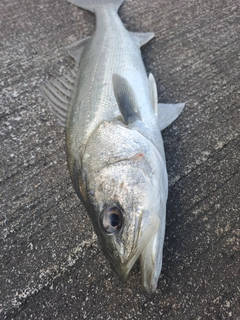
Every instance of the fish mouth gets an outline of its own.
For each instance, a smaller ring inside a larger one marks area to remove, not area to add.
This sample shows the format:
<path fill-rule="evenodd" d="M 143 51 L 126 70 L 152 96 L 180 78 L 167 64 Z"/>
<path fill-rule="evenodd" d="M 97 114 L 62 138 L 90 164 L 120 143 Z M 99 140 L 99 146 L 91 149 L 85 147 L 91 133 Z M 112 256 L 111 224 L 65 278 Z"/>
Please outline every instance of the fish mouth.
<path fill-rule="evenodd" d="M 125 282 L 128 277 L 131 270 L 132 269 L 125 267 L 127 266 L 123 266 L 121 269 L 117 268 L 119 269 L 113 268 L 113 269 L 117 276 L 119 280 L 123 283 Z"/>
<path fill-rule="evenodd" d="M 136 219 L 135 229 L 133 241 L 130 252 L 127 255 L 125 249 L 122 245 L 118 245 L 114 250 L 109 250 L 105 247 L 104 253 L 112 268 L 112 269 L 118 277 L 121 282 L 125 282 L 128 277 L 131 270 L 136 262 L 139 258 L 141 254 L 148 242 L 148 241 L 139 243 L 139 234 L 141 222 L 141 219 Z"/>
<path fill-rule="evenodd" d="M 118 277 L 121 282 L 125 282 L 129 275 L 134 265 L 139 258 L 146 247 L 151 240 L 151 237 L 146 241 L 141 242 L 136 245 L 139 239 L 138 235 L 135 239 L 133 249 L 127 259 L 125 259 L 122 257 L 118 255 L 117 260 L 115 255 L 115 257 L 109 254 L 109 252 L 105 252 L 105 256 L 106 256 L 112 268 L 112 269 Z"/>
<path fill-rule="evenodd" d="M 124 237 L 119 236 L 118 240 L 116 242 L 116 237 L 113 235 L 108 238 L 110 243 L 106 246 L 102 246 L 105 255 L 111 266 L 113 270 L 116 274 L 121 282 L 124 282 L 128 277 L 131 270 L 136 262 L 140 257 L 147 245 L 151 242 L 152 238 L 157 232 L 160 223 L 160 219 L 158 218 L 157 214 L 148 214 L 149 218 L 147 225 L 142 222 L 147 220 L 145 218 L 143 221 L 143 214 L 137 217 L 136 218 L 135 227 L 133 231 L 133 236 L 131 244 L 131 250 L 127 250 L 127 247 L 124 248 Z M 146 212 L 149 210 L 145 210 L 145 214 Z M 112 238 L 113 242 L 110 240 Z"/>
<path fill-rule="evenodd" d="M 125 282 L 128 277 L 131 270 L 136 262 L 139 258 L 143 249 L 139 252 L 138 252 L 130 258 L 129 259 L 129 260 L 124 263 L 120 263 L 116 264 L 116 260 L 114 264 L 112 261 L 109 261 L 113 270 L 114 271 L 121 282 Z"/>

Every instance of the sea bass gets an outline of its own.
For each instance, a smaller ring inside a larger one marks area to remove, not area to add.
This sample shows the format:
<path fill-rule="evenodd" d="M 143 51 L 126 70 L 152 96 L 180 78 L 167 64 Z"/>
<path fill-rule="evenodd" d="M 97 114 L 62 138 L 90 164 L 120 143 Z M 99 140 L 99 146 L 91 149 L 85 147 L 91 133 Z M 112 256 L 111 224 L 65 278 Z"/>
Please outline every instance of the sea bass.
<path fill-rule="evenodd" d="M 162 257 L 165 229 L 166 203 L 168 194 L 168 179 L 161 131 L 177 118 L 185 104 L 158 104 L 156 81 L 152 74 L 147 76 L 139 48 L 154 37 L 154 33 L 136 33 L 127 31 L 116 12 L 125 0 L 68 0 L 68 2 L 94 13 L 96 17 L 96 29 L 93 35 L 72 44 L 66 49 L 76 62 L 74 69 L 66 75 L 48 82 L 43 88 L 43 92 L 51 106 L 51 110 L 66 127 L 66 136 L 68 167 L 75 191 L 87 210 L 104 253 L 119 278 L 125 280 L 137 259 L 140 259 L 142 279 L 142 290 L 149 294 L 155 292 L 162 265 Z"/>

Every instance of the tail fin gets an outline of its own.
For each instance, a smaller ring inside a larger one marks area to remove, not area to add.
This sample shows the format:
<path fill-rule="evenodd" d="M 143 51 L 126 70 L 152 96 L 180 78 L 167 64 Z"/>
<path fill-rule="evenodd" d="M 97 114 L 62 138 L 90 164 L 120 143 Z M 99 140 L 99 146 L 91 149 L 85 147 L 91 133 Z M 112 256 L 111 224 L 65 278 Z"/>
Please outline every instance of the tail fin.
<path fill-rule="evenodd" d="M 67 0 L 68 2 L 84 9 L 94 13 L 97 6 L 102 5 L 100 6 L 108 5 L 112 5 L 115 9 L 117 11 L 124 1 L 125 0 Z"/>

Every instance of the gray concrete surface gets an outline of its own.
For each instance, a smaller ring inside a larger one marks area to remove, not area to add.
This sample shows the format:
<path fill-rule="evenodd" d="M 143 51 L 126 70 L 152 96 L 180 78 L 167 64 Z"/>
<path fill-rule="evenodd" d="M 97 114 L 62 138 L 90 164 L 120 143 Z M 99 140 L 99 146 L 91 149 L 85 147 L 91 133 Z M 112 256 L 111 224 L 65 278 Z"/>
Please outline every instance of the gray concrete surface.
<path fill-rule="evenodd" d="M 65 46 L 92 33 L 94 29 L 94 16 L 61 0 L 11 0 L 0 0 L 1 20 L 0 34 L 1 44 L 1 158 L 1 258 L 0 263 L 1 319 L 230 319 L 240 319 L 240 297 L 239 211 L 239 147 L 240 45 L 240 9 L 238 0 L 215 1 L 211 0 L 157 0 L 147 1 L 127 0 L 119 13 L 128 29 L 134 31 L 154 31 L 157 37 L 143 49 L 143 55 L 148 71 L 156 76 L 161 103 L 188 101 L 186 108 L 178 120 L 163 132 L 170 181 L 163 269 L 155 296 L 147 298 L 140 293 L 140 266 L 136 264 L 127 282 L 122 285 L 111 270 L 101 251 L 87 215 L 75 194 L 71 185 L 66 164 L 64 130 L 55 121 L 39 91 L 42 81 L 54 75 L 58 75 L 71 67 L 73 62 L 67 55 Z"/>

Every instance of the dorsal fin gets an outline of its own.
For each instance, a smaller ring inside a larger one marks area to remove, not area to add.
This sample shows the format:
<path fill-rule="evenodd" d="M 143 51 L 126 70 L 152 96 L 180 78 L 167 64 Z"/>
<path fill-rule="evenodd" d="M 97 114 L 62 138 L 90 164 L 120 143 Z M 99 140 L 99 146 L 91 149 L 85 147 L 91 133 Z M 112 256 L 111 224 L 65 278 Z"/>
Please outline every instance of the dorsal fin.
<path fill-rule="evenodd" d="M 66 47 L 67 50 L 69 55 L 74 59 L 77 64 L 79 64 L 83 50 L 86 44 L 90 38 L 91 37 L 86 37 L 86 38 L 79 40 Z"/>
<path fill-rule="evenodd" d="M 139 33 L 141 32 L 130 32 L 130 33 L 132 36 L 135 43 L 140 47 L 149 42 L 155 35 L 153 32 Z"/>
<path fill-rule="evenodd" d="M 58 78 L 56 78 L 45 83 L 41 88 L 43 95 L 50 104 L 50 109 L 55 116 L 57 117 L 60 122 L 60 124 L 65 126 L 67 111 L 74 86 L 75 78 L 75 73 L 74 68 L 72 71 Z"/>
<path fill-rule="evenodd" d="M 138 120 L 141 120 L 140 112 L 136 101 L 135 95 L 130 84 L 129 83 L 125 78 L 117 74 L 113 74 L 113 78 L 112 79 L 113 83 L 113 87 L 114 93 L 118 106 L 123 118 L 124 123 L 128 125 L 129 124 Z"/>
<path fill-rule="evenodd" d="M 56 115 L 61 125 L 65 126 L 67 110 L 70 102 L 71 97 L 74 87 L 75 80 L 77 76 L 78 68 L 83 50 L 90 37 L 88 37 L 75 42 L 67 47 L 66 48 L 70 56 L 74 58 L 75 62 L 75 67 L 63 76 L 49 81 L 45 83 L 42 88 L 42 92 L 47 101 L 50 103 L 50 109 L 54 115 Z"/>

